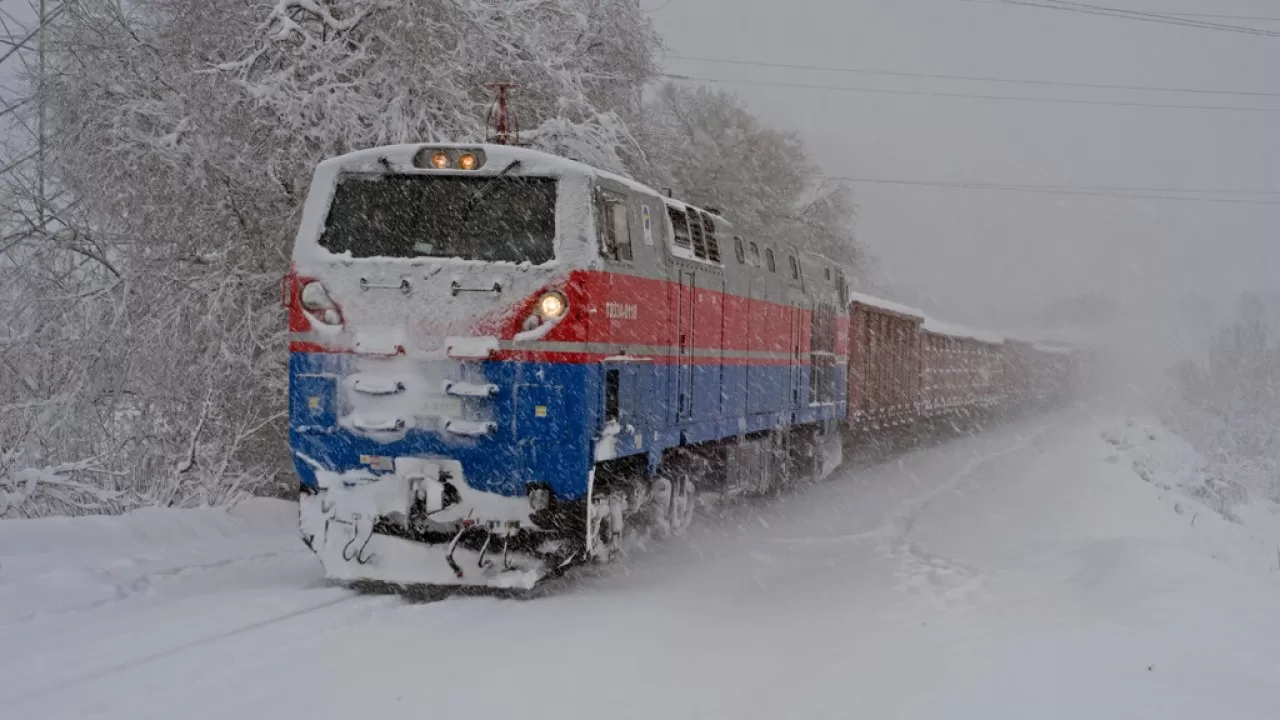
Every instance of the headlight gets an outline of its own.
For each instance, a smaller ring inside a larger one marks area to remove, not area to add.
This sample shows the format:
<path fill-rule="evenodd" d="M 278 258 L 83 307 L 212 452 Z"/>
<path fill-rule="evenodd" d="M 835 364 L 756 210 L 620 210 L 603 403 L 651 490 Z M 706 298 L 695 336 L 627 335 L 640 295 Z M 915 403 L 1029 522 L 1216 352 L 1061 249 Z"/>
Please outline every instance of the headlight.
<path fill-rule="evenodd" d="M 461 155 L 458 164 L 462 170 L 474 170 L 477 166 L 477 156 L 469 152 Z"/>
<path fill-rule="evenodd" d="M 303 307 L 308 310 L 314 312 L 334 308 L 334 304 L 328 295 L 324 287 L 318 282 L 313 281 L 304 285 L 300 293 L 300 301 Z"/>
<path fill-rule="evenodd" d="M 537 307 L 538 311 L 541 316 L 546 319 L 553 319 L 561 317 L 565 312 L 567 307 L 567 303 L 563 295 L 557 292 L 552 291 L 545 294 L 538 300 Z"/>
<path fill-rule="evenodd" d="M 436 151 L 431 157 L 431 162 L 432 166 L 438 169 L 446 169 L 449 165 L 449 157 L 444 151 Z"/>

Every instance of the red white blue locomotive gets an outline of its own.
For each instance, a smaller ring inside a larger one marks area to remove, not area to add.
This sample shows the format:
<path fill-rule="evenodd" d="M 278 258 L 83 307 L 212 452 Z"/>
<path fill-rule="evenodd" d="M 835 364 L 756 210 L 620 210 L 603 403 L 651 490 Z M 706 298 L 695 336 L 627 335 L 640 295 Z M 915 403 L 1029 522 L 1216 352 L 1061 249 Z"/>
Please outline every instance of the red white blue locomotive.
<path fill-rule="evenodd" d="M 633 533 L 677 535 L 690 524 L 699 492 L 726 495 L 768 492 L 799 478 L 825 476 L 841 461 L 841 430 L 881 422 L 868 370 L 887 348 L 855 311 L 840 268 L 775 240 L 740 237 L 718 213 L 690 206 L 627 179 L 547 154 L 508 145 L 411 144 L 363 150 L 320 163 L 307 200 L 287 284 L 290 332 L 290 440 L 302 486 L 301 532 L 332 579 L 400 584 L 455 584 L 527 588 L 560 569 L 582 561 L 608 562 Z M 922 338 L 892 357 L 901 372 L 929 378 L 923 319 L 880 307 Z M 922 414 L 941 409 L 925 393 L 927 380 L 915 382 L 915 396 L 893 395 Z M 871 345 L 849 366 L 851 317 Z M 995 387 L 1008 363 L 996 352 L 1001 374 L 973 370 L 971 381 Z"/>

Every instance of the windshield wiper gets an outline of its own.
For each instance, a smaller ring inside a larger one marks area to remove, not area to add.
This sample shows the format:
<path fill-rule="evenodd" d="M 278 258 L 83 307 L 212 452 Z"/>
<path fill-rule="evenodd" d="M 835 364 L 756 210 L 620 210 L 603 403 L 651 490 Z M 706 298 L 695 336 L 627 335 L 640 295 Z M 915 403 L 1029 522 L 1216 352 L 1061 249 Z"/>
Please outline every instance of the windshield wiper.
<path fill-rule="evenodd" d="M 517 159 L 512 161 L 507 165 L 495 176 L 494 176 L 484 185 L 464 204 L 463 209 L 464 217 L 473 208 L 475 204 L 489 192 L 497 181 L 505 176 L 511 171 L 521 165 L 521 161 Z"/>

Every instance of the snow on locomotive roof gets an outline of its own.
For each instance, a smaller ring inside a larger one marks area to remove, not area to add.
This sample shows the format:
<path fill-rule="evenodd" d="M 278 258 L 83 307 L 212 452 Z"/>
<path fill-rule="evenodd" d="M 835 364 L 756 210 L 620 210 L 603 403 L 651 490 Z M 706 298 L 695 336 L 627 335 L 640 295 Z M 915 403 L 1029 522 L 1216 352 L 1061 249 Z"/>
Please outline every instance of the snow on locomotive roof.
<path fill-rule="evenodd" d="M 853 291 L 849 291 L 848 296 L 849 300 L 860 304 L 922 319 L 926 317 L 923 311 L 902 304 Z"/>
<path fill-rule="evenodd" d="M 421 170 L 414 165 L 414 155 L 424 148 L 436 148 L 462 150 L 475 148 L 483 151 L 486 159 L 485 165 L 479 169 L 459 172 L 485 174 L 489 171 L 497 171 L 513 160 L 519 160 L 521 164 L 520 172 L 525 173 L 558 176 L 566 173 L 605 174 L 601 171 L 579 162 L 537 150 L 515 146 L 478 143 L 405 143 L 358 150 L 324 160 L 317 166 L 318 170 L 335 171 L 339 169 L 351 171 L 385 171 L 389 163 L 398 170 Z M 632 185 L 636 182 L 618 178 Z"/>
<path fill-rule="evenodd" d="M 1037 342 L 1033 342 L 1032 346 L 1036 351 L 1052 354 L 1071 354 L 1074 352 L 1073 348 L 1067 346 L 1052 344 Z"/>
<path fill-rule="evenodd" d="M 1003 335 L 987 331 L 975 330 L 956 324 L 937 320 L 926 316 L 923 326 L 924 331 L 936 334 L 951 337 L 972 339 L 993 344 L 1002 344 L 1007 339 Z"/>
<path fill-rule="evenodd" d="M 655 189 L 630 178 L 574 160 L 535 149 L 516 146 L 481 143 L 451 143 L 413 143 L 381 146 L 351 152 L 322 161 L 318 167 L 327 170 L 386 171 L 384 162 L 394 164 L 399 169 L 418 170 L 413 161 L 416 153 L 424 148 L 454 149 L 458 150 L 473 149 L 483 150 L 487 161 L 481 169 L 465 172 L 483 174 L 500 169 L 514 159 L 521 162 L 520 173 L 557 177 L 569 173 L 597 176 L 622 184 L 640 193 L 660 197 L 668 204 L 682 210 L 697 207 L 674 198 L 667 197 Z M 719 217 L 721 213 L 709 213 Z M 707 212 L 705 208 L 695 208 Z"/>
<path fill-rule="evenodd" d="M 520 174 L 539 175 L 558 177 L 568 174 L 575 174 L 595 176 L 619 183 L 638 193 L 660 198 L 668 206 L 681 211 L 696 209 L 715 216 L 718 222 L 728 222 L 720 212 L 714 212 L 665 195 L 657 190 L 631 178 L 601 169 L 581 162 L 535 149 L 516 146 L 481 143 L 411 143 L 381 146 L 354 151 L 322 161 L 317 167 L 317 174 L 335 174 L 341 171 L 384 172 L 390 163 L 398 170 L 422 170 L 414 165 L 414 155 L 424 148 L 461 149 L 476 149 L 484 151 L 487 161 L 484 167 L 467 173 L 486 174 L 486 171 L 496 171 L 513 160 L 521 161 Z"/>

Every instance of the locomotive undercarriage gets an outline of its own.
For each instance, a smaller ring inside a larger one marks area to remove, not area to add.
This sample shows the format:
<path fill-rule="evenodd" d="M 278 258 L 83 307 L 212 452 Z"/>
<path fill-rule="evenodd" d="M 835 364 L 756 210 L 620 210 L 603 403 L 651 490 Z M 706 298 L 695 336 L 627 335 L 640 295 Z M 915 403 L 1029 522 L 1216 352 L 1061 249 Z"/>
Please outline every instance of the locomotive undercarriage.
<path fill-rule="evenodd" d="M 594 563 L 608 562 L 652 537 L 660 539 L 681 535 L 691 525 L 697 508 L 714 508 L 741 498 L 766 496 L 781 493 L 798 482 L 821 479 L 835 469 L 842 460 L 841 437 L 833 422 L 827 433 L 820 433 L 818 426 L 803 426 L 692 446 L 683 446 L 667 451 L 658 477 L 646 478 L 644 456 L 635 456 L 599 464 L 596 471 L 588 537 L 596 539 L 587 553 Z"/>
<path fill-rule="evenodd" d="M 375 477 L 323 477 L 318 488 L 305 488 L 300 499 L 300 527 L 303 541 L 319 556 L 329 578 L 338 582 L 406 587 L 427 586 L 475 586 L 526 590 L 576 564 L 611 562 L 650 536 L 666 537 L 682 533 L 692 521 L 695 500 L 692 474 L 658 476 L 647 482 L 622 483 L 606 471 L 589 500 L 559 501 L 547 493 L 544 506 L 534 510 L 526 498 L 488 498 L 477 502 L 445 473 L 435 478 L 386 474 Z M 504 519 L 491 519 L 491 514 L 505 515 Z M 519 503 L 525 507 L 512 513 Z"/>
<path fill-rule="evenodd" d="M 646 541 L 681 535 L 691 526 L 698 505 L 713 506 L 740 496 L 764 495 L 782 491 L 795 480 L 823 475 L 834 465 L 815 428 L 809 427 L 668 450 L 657 476 L 650 476 L 644 454 L 598 464 L 593 472 L 588 497 L 564 502 L 548 491 L 537 499 L 500 497 L 472 491 L 450 474 L 449 461 L 397 458 L 397 472 L 378 475 L 318 473 L 318 487 L 306 489 L 300 499 L 302 540 L 319 556 L 330 579 L 353 584 L 370 582 L 393 586 L 474 586 L 527 590 L 569 568 L 581 564 L 607 564 L 645 546 Z M 838 434 L 833 434 L 835 453 L 839 453 Z"/>

